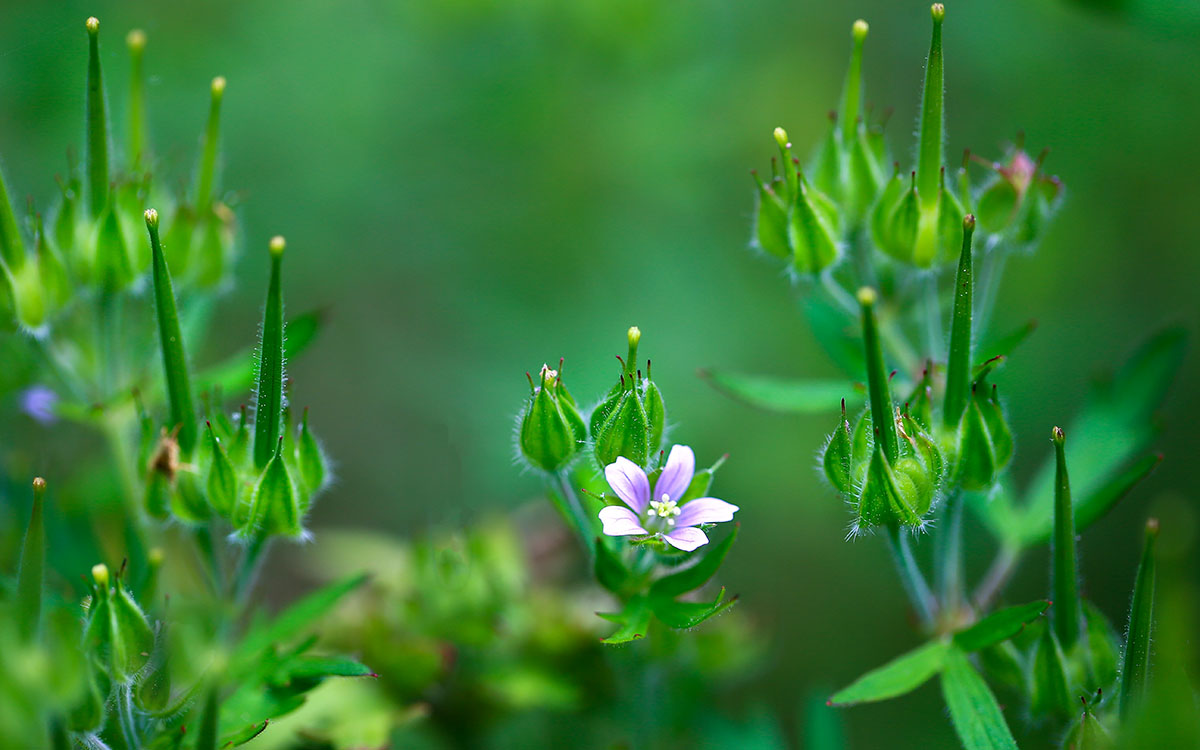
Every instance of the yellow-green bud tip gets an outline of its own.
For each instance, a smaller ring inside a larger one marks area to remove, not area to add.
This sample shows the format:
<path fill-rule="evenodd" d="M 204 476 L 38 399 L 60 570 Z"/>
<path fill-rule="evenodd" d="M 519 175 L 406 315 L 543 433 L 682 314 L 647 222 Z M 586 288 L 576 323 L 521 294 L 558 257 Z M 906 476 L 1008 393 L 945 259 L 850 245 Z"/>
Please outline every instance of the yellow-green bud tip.
<path fill-rule="evenodd" d="M 776 127 L 773 134 L 780 148 L 788 148 L 790 145 L 787 132 L 781 127 Z"/>
<path fill-rule="evenodd" d="M 165 554 L 162 548 L 154 547 L 149 550 L 147 554 L 147 559 L 150 565 L 154 567 L 160 567 L 165 558 Z"/>
<path fill-rule="evenodd" d="M 278 235 L 270 239 L 269 246 L 269 250 L 272 255 L 276 257 L 281 256 L 285 249 L 286 245 L 286 241 L 284 237 Z"/>
<path fill-rule="evenodd" d="M 1159 531 L 1159 520 L 1153 517 L 1146 520 L 1146 531 L 1147 535 L 1152 537 L 1157 535 Z"/>
<path fill-rule="evenodd" d="M 107 587 L 109 582 L 109 571 L 106 565 L 102 563 L 95 565 L 92 569 L 92 573 L 93 579 L 98 586 Z"/>
<path fill-rule="evenodd" d="M 857 41 L 862 41 L 867 36 L 869 29 L 868 23 L 862 19 L 857 19 L 852 26 L 852 32 L 853 38 Z"/>
<path fill-rule="evenodd" d="M 159 220 L 158 213 L 155 208 L 147 208 L 144 213 L 144 218 L 148 227 L 153 228 L 157 228 Z"/>
<path fill-rule="evenodd" d="M 1058 445 L 1062 445 L 1065 441 L 1065 432 L 1059 427 L 1055 426 L 1052 431 L 1052 442 Z"/>
<path fill-rule="evenodd" d="M 226 86 L 226 79 L 222 76 L 217 76 L 212 80 L 211 87 L 211 91 L 213 98 L 218 99 L 222 97 Z"/>
<path fill-rule="evenodd" d="M 45 491 L 46 485 L 46 480 L 41 477 L 35 477 L 32 483 L 33 488 L 35 491 L 40 493 Z"/>
<path fill-rule="evenodd" d="M 85 23 L 86 28 L 89 33 L 93 35 L 98 34 L 99 24 L 99 20 L 94 16 L 88 18 Z"/>
<path fill-rule="evenodd" d="M 630 346 L 635 346 L 639 343 L 641 334 L 640 329 L 636 326 L 631 326 L 628 331 L 628 341 Z"/>
<path fill-rule="evenodd" d="M 934 3 L 931 7 L 931 15 L 934 22 L 940 23 L 944 20 L 945 12 L 944 4 L 940 3 Z"/>
<path fill-rule="evenodd" d="M 964 230 L 969 231 L 974 230 L 976 223 L 976 217 L 972 214 L 968 214 L 964 216 L 963 222 Z"/>
<path fill-rule="evenodd" d="M 863 286 L 857 292 L 857 299 L 860 304 L 865 307 L 873 306 L 877 302 L 878 295 L 875 288 Z"/>
<path fill-rule="evenodd" d="M 131 52 L 138 53 L 142 52 L 146 46 L 147 38 L 145 32 L 140 29 L 133 29 L 126 35 L 126 43 L 128 48 Z"/>

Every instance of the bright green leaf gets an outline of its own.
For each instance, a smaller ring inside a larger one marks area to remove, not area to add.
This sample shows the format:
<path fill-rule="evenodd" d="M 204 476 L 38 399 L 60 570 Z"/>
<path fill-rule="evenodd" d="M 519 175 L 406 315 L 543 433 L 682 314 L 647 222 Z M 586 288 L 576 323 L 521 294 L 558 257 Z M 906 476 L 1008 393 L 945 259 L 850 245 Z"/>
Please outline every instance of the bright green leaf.
<path fill-rule="evenodd" d="M 903 695 L 914 690 L 943 669 L 947 653 L 951 650 L 951 642 L 938 640 L 927 643 L 862 676 L 849 686 L 831 697 L 830 704 L 840 706 L 848 706 L 860 703 L 881 701 Z"/>
<path fill-rule="evenodd" d="M 942 677 L 942 691 L 956 731 L 966 750 L 1017 750 L 1017 746 L 993 693 L 972 665 L 964 652 L 956 648 L 951 648 L 946 652 Z"/>

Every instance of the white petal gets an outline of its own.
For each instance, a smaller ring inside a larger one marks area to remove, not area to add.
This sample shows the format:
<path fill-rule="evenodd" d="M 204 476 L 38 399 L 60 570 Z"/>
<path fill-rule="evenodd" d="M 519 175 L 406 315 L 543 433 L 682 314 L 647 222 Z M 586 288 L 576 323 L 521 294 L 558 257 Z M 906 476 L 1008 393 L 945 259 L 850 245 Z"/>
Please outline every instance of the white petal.
<path fill-rule="evenodd" d="M 605 474 L 607 481 L 618 497 L 638 514 L 644 512 L 650 500 L 650 494 L 648 478 L 643 470 L 627 458 L 620 456 L 616 461 L 605 468 Z"/>
<path fill-rule="evenodd" d="M 686 492 L 694 476 L 695 458 L 691 448 L 683 445 L 677 445 L 672 448 L 662 472 L 657 480 L 652 500 L 660 501 L 664 495 L 677 502 Z"/>
<path fill-rule="evenodd" d="M 622 536 L 648 533 L 640 524 L 638 516 L 629 509 L 619 506 L 608 506 L 599 511 L 599 517 L 603 524 L 603 533 L 612 536 Z"/>
<path fill-rule="evenodd" d="M 684 551 L 692 551 L 708 543 L 708 539 L 704 532 L 697 528 L 693 527 L 678 527 L 664 535 L 664 539 L 673 546 Z"/>
<path fill-rule="evenodd" d="M 710 496 L 689 501 L 680 508 L 680 515 L 675 519 L 678 526 L 695 526 L 707 523 L 715 523 L 731 521 L 735 512 L 739 510 L 739 507 L 722 500 Z"/>

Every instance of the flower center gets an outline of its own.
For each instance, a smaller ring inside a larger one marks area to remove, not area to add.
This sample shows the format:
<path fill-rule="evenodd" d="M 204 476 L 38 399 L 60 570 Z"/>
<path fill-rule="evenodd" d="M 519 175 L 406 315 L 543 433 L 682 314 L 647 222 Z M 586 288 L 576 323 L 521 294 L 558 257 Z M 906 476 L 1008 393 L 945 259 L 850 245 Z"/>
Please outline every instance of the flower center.
<path fill-rule="evenodd" d="M 667 527 L 673 527 L 676 522 L 675 517 L 680 516 L 681 510 L 676 501 L 672 500 L 668 494 L 663 494 L 660 500 L 650 502 L 650 507 L 646 514 L 652 518 L 656 517 L 664 521 Z"/>

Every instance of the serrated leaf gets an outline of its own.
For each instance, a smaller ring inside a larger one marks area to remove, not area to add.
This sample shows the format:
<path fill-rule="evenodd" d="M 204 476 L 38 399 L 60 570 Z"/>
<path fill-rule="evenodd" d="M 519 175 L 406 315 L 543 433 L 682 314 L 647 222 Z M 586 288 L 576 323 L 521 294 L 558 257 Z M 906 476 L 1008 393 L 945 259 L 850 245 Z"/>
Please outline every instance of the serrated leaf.
<path fill-rule="evenodd" d="M 625 643 L 645 637 L 649 628 L 651 613 L 647 600 L 643 597 L 635 597 L 628 602 L 623 610 L 618 613 L 600 613 L 601 617 L 616 623 L 620 626 L 616 632 L 606 638 L 602 639 L 602 643 L 613 644 Z"/>
<path fill-rule="evenodd" d="M 793 380 L 763 376 L 747 375 L 707 369 L 699 371 L 700 377 L 721 393 L 750 406 L 774 412 L 821 414 L 837 410 L 843 398 L 850 396 L 861 396 L 861 389 L 846 381 L 838 380 Z"/>
<path fill-rule="evenodd" d="M 952 648 L 949 641 L 937 640 L 925 644 L 864 675 L 847 687 L 831 697 L 830 704 L 840 706 L 848 706 L 861 703 L 881 701 L 903 695 L 919 687 L 943 668 L 946 656 Z"/>
<path fill-rule="evenodd" d="M 656 617 L 664 624 L 674 629 L 688 629 L 698 625 L 732 606 L 737 601 L 736 597 L 724 600 L 725 590 L 723 587 L 712 602 L 683 602 L 671 600 L 651 599 L 650 604 Z"/>
<path fill-rule="evenodd" d="M 1050 605 L 1049 601 L 1042 600 L 1023 605 L 1014 606 L 999 610 L 989 615 L 972 626 L 954 635 L 955 645 L 967 652 L 983 649 L 1006 640 L 1019 633 L 1029 623 L 1042 616 Z"/>
<path fill-rule="evenodd" d="M 964 652 L 956 648 L 950 648 L 945 657 L 941 681 L 944 699 L 949 709 L 953 724 L 965 750 L 1017 750 L 1017 746 L 993 693 L 972 665 Z"/>
<path fill-rule="evenodd" d="M 684 570 L 656 580 L 650 587 L 649 596 L 654 599 L 669 600 L 698 588 L 705 583 L 716 573 L 737 536 L 739 526 L 735 524 L 730 534 L 720 542 L 710 547 L 702 555 L 697 563 Z"/>

